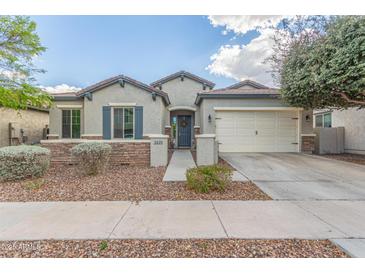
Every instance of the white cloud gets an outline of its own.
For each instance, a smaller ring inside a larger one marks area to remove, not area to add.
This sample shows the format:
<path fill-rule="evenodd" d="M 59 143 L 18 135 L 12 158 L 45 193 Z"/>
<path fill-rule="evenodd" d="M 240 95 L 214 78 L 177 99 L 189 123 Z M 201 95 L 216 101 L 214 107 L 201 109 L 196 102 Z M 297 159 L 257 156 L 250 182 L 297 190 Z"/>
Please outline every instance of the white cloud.
<path fill-rule="evenodd" d="M 23 79 L 27 77 L 23 74 L 19 72 L 6 70 L 1 70 L 0 72 L 0 76 L 1 76 L 12 79 L 12 80 Z"/>
<path fill-rule="evenodd" d="M 209 16 L 210 23 L 215 27 L 224 27 L 223 33 L 227 34 L 230 30 L 236 35 L 229 41 L 233 44 L 237 37 L 244 34 L 251 30 L 257 30 L 260 35 L 252 40 L 246 45 L 240 44 L 236 44 L 224 45 L 219 48 L 218 52 L 211 56 L 211 64 L 206 68 L 210 73 L 221 76 L 232 78 L 238 81 L 249 79 L 256 81 L 269 86 L 274 86 L 273 80 L 269 71 L 270 69 L 269 65 L 264 63 L 264 60 L 273 54 L 273 49 L 274 42 L 272 38 L 275 30 L 280 22 L 285 18 L 291 18 L 294 16 L 273 15 L 256 16 Z"/>
<path fill-rule="evenodd" d="M 66 85 L 68 84 L 59 84 L 61 85 L 51 86 L 46 86 L 48 87 L 43 86 L 39 86 L 39 88 L 40 88 L 47 92 L 51 94 L 63 93 L 70 92 L 76 92 L 82 89 L 77 87 Z"/>
<path fill-rule="evenodd" d="M 226 31 L 232 31 L 238 34 L 244 34 L 251 30 L 259 30 L 277 26 L 279 22 L 285 18 L 288 18 L 288 16 L 276 15 L 260 15 L 238 16 L 226 16 L 217 15 L 213 16 L 209 16 L 208 18 L 213 26 L 216 27 L 220 26 L 225 27 Z"/>
<path fill-rule="evenodd" d="M 274 43 L 272 36 L 275 30 L 269 29 L 262 29 L 260 36 L 254 39 L 248 45 L 227 45 L 221 46 L 217 53 L 211 56 L 211 64 L 206 68 L 210 73 L 235 79 L 238 81 L 249 79 L 256 81 L 265 85 L 274 86 L 270 73 L 268 72 L 270 68 L 268 64 L 263 63 L 265 59 L 271 55 L 273 51 L 272 47 Z"/>

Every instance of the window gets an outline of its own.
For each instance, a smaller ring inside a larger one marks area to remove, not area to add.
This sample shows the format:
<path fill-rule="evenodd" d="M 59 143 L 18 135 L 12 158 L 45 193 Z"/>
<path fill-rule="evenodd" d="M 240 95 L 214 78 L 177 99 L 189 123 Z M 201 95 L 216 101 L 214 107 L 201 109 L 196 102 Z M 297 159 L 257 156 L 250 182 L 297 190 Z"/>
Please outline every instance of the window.
<path fill-rule="evenodd" d="M 327 128 L 332 127 L 332 122 L 331 113 L 328 113 L 324 114 L 316 115 L 315 122 L 315 127 L 325 127 Z"/>
<path fill-rule="evenodd" d="M 328 114 L 324 114 L 323 117 L 323 126 L 326 127 L 330 127 L 332 126 L 331 117 L 331 113 L 326 113 Z"/>
<path fill-rule="evenodd" d="M 80 138 L 80 110 L 62 110 L 62 138 Z"/>
<path fill-rule="evenodd" d="M 172 134 L 174 139 L 176 138 L 177 122 L 177 118 L 178 117 L 174 116 L 172 118 L 171 124 L 172 130 Z"/>
<path fill-rule="evenodd" d="M 315 127 L 323 127 L 323 115 L 316 115 L 315 122 Z"/>
<path fill-rule="evenodd" d="M 134 108 L 114 108 L 113 110 L 114 116 L 113 123 L 114 121 L 113 130 L 114 135 L 113 133 L 114 138 L 134 139 Z"/>

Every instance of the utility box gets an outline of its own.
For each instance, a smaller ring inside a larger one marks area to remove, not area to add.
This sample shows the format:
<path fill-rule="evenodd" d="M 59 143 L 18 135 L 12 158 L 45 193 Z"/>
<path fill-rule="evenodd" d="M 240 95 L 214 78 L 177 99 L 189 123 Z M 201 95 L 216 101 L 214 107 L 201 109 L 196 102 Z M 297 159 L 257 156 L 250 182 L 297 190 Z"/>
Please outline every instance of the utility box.
<path fill-rule="evenodd" d="M 344 127 L 336 127 L 332 128 L 314 128 L 314 132 L 316 133 L 315 142 L 315 153 L 318 154 L 337 154 L 344 153 Z"/>
<path fill-rule="evenodd" d="M 198 166 L 209 165 L 217 164 L 218 162 L 218 143 L 216 140 L 216 136 L 213 134 L 200 134 L 202 135 L 197 135 L 195 136 L 197 141 L 197 164 Z"/>

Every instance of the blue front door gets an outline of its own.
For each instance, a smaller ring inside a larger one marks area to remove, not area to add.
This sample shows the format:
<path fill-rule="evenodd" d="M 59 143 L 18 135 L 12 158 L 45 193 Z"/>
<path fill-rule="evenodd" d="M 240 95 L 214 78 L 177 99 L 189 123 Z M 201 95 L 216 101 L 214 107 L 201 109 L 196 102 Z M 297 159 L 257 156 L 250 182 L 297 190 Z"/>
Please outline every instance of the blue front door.
<path fill-rule="evenodd" d="M 192 133 L 191 120 L 192 120 L 190 115 L 179 115 L 177 120 L 178 124 L 177 123 L 178 133 L 178 147 L 191 147 L 191 131 Z"/>

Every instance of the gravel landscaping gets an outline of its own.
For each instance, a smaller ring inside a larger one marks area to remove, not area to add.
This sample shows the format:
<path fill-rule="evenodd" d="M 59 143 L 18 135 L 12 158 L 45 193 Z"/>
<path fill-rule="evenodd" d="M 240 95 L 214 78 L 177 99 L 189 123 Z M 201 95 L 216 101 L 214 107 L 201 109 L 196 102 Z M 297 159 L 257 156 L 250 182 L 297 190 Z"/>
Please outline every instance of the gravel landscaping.
<path fill-rule="evenodd" d="M 224 166 L 228 167 L 230 170 L 235 171 L 237 170 L 233 167 L 227 162 L 222 158 L 220 156 L 218 159 L 218 164 Z"/>
<path fill-rule="evenodd" d="M 354 163 L 358 164 L 365 165 L 365 155 L 355 154 L 348 153 L 344 153 L 342 154 L 333 154 L 321 155 L 321 156 L 332 159 Z"/>
<path fill-rule="evenodd" d="M 251 182 L 234 182 L 228 185 L 224 192 L 214 192 L 207 194 L 198 194 L 187 188 L 184 182 L 179 182 L 167 183 L 162 181 L 166 168 L 130 167 L 121 166 L 112 168 L 103 175 L 90 176 L 82 177 L 76 172 L 75 167 L 69 166 L 63 167 L 52 167 L 42 179 L 29 180 L 14 182 L 6 182 L 0 183 L 0 201 L 14 202 L 37 201 L 86 201 L 125 200 L 139 201 L 144 200 L 270 200 L 271 198 L 259 189 L 256 185 Z"/>
<path fill-rule="evenodd" d="M 63 241 L 59 240 L 39 241 L 18 241 L 0 242 L 0 257 L 107 257 L 152 258 L 196 258 L 207 257 L 205 258 L 233 257 L 250 258 L 254 257 L 259 258 L 269 257 L 288 258 L 327 258 L 348 257 L 344 252 L 327 240 L 252 240 L 230 239 L 196 239 L 192 240 L 108 240 L 104 241 L 100 240 L 83 240 Z"/>

